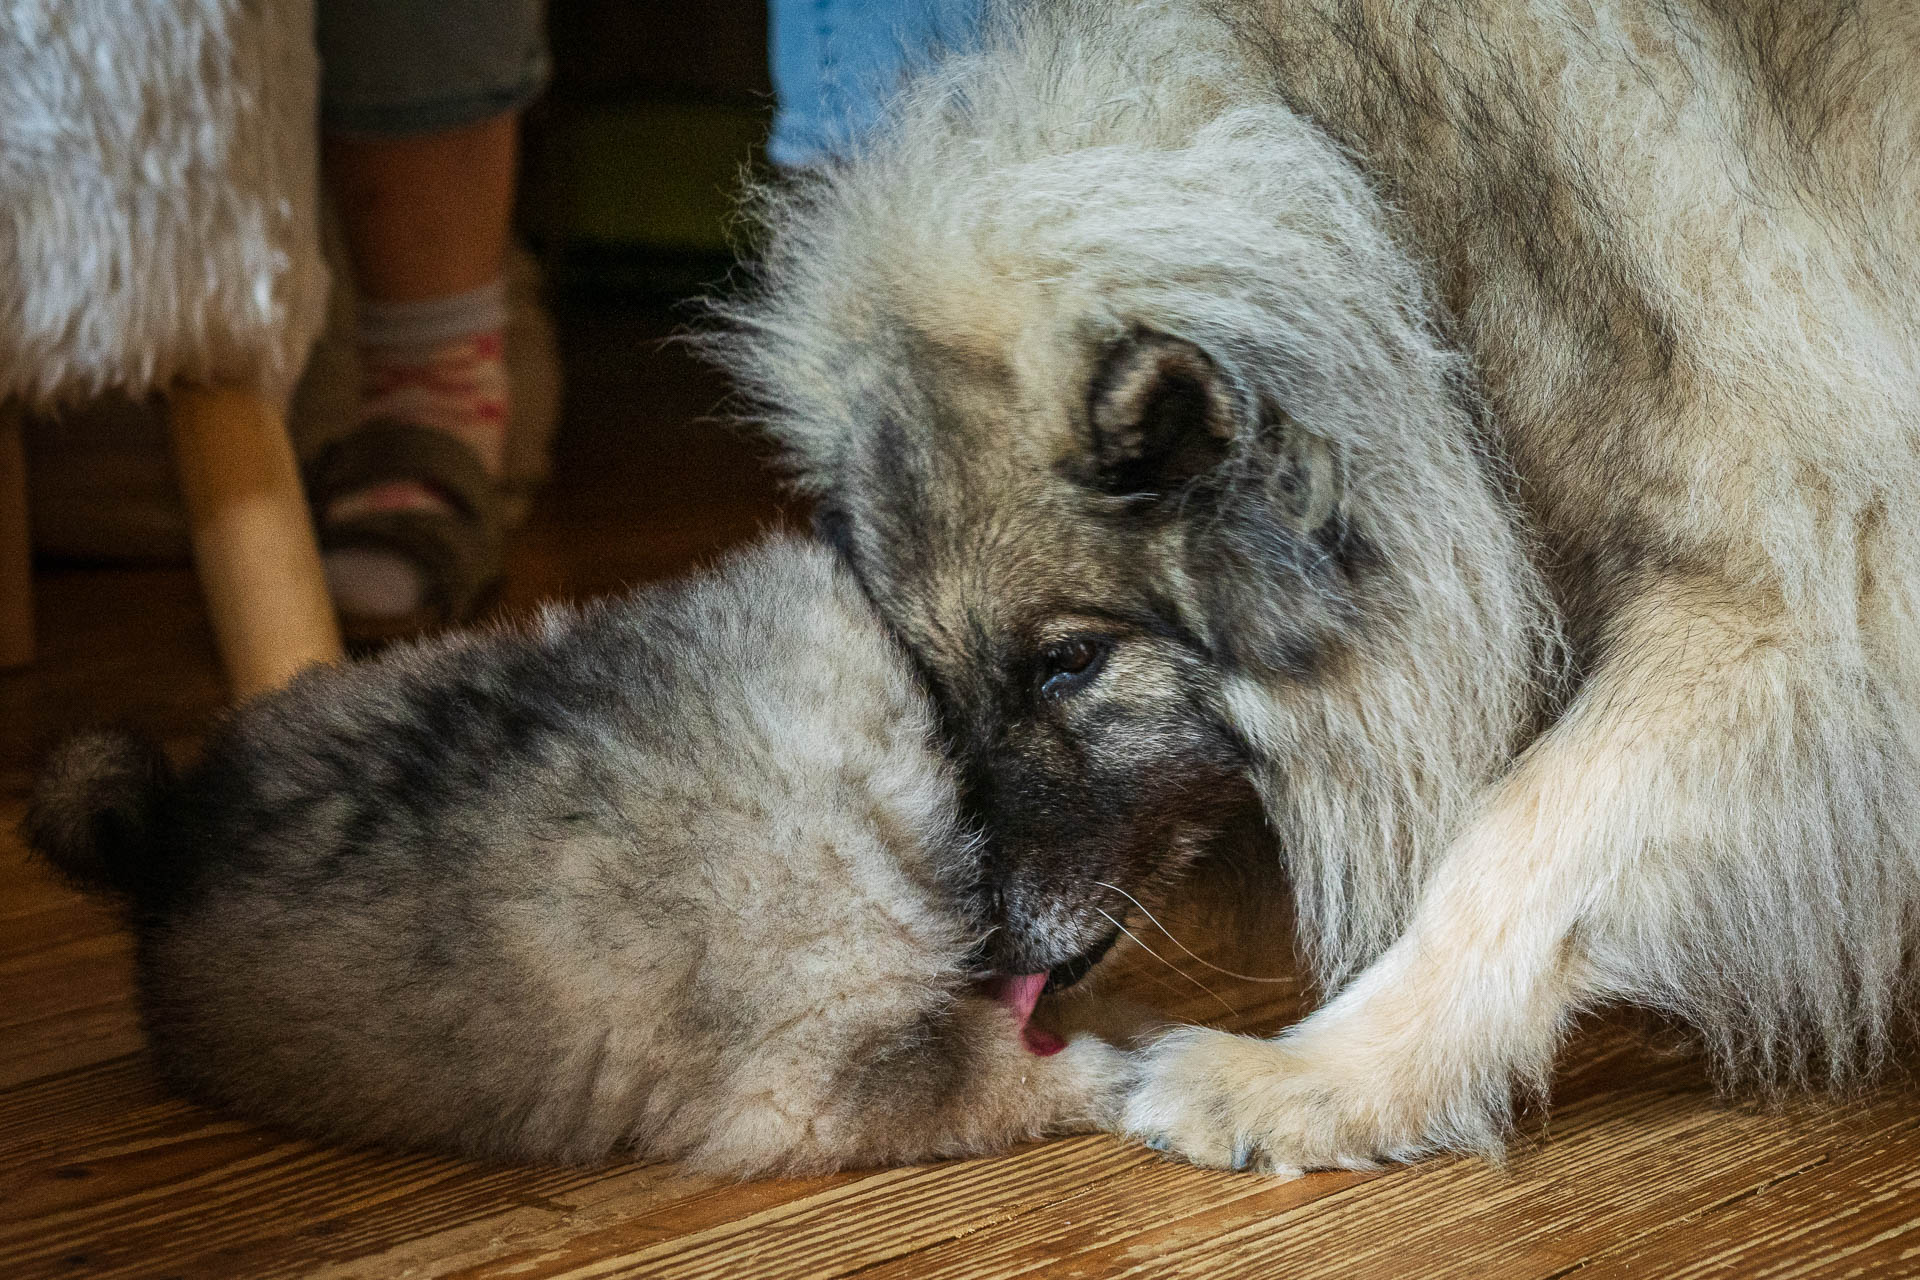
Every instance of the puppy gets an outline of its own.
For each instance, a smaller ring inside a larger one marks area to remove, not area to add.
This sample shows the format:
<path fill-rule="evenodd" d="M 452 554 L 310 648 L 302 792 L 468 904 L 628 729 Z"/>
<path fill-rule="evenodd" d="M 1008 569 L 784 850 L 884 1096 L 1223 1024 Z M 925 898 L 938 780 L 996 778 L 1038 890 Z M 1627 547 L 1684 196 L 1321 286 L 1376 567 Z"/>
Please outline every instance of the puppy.
<path fill-rule="evenodd" d="M 73 881 L 123 896 L 137 932 L 140 1005 L 159 1070 L 186 1095 L 324 1137 L 546 1162 L 665 1156 L 729 1174 L 813 1170 L 982 1152 L 1028 1137 L 1107 1123 L 1127 1077 L 1124 1054 L 1088 1036 L 1065 1043 L 1025 1026 L 1048 975 L 981 975 L 978 843 L 956 818 L 955 779 L 933 744 L 934 718 L 905 660 L 827 551 L 779 540 L 736 557 L 714 576 L 582 609 L 549 609 L 528 631 L 467 634 L 396 651 L 371 664 L 318 670 L 235 713 L 181 778 L 154 748 L 126 735 L 83 733 L 58 750 L 39 782 L 25 825 L 29 844 Z"/>

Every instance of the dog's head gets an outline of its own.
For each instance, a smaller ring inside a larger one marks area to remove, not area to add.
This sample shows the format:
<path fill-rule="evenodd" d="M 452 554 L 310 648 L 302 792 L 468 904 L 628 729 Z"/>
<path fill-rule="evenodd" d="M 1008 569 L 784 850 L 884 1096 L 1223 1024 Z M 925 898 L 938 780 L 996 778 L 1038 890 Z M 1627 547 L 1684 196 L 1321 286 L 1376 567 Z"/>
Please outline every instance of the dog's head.
<path fill-rule="evenodd" d="M 998 965 L 1028 973 L 1094 954 L 1137 899 L 1150 903 L 1212 840 L 1258 805 L 1295 865 L 1309 938 L 1339 969 L 1397 926 L 1406 876 L 1510 742 L 1538 634 L 1534 579 L 1476 445 L 1459 362 L 1432 335 L 1419 272 L 1387 232 L 1387 217 L 1348 157 L 1278 104 L 1222 111 L 1236 90 L 1229 65 L 1195 38 L 1119 53 L 1019 30 L 907 94 L 896 126 L 860 161 L 770 197 L 761 291 L 734 310 L 728 357 L 818 503 L 819 524 L 914 656 L 941 710 L 974 818 L 987 834 Z M 1063 75 L 1063 58 L 1105 59 Z"/>
<path fill-rule="evenodd" d="M 1252 749 L 1234 724 L 1226 678 L 1251 666 L 1310 680 L 1338 645 L 1352 576 L 1363 569 L 1367 548 L 1343 519 L 1335 463 L 1327 448 L 1235 380 L 1197 343 L 1140 325 L 1063 344 L 1043 409 L 1038 386 L 1020 390 L 1015 375 L 928 340 L 901 361 L 913 384 L 852 439 L 837 482 L 822 497 L 816 520 L 914 656 L 942 714 L 969 815 L 986 835 L 996 966 L 1016 973 L 1053 969 L 1099 950 L 1138 901 L 1153 902 L 1207 846 L 1256 807 Z M 1019 423 L 1003 406 L 1025 402 Z"/>

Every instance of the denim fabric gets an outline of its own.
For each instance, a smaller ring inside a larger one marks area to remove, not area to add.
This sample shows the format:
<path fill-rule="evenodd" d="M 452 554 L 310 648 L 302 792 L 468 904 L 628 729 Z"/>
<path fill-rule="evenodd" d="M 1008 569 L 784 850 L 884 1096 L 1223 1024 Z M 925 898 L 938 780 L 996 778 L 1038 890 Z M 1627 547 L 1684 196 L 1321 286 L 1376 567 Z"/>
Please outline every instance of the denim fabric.
<path fill-rule="evenodd" d="M 776 165 L 806 166 L 844 155 L 876 120 L 902 73 L 932 48 L 965 44 L 976 29 L 984 0 L 770 0 L 770 54 L 778 107 L 767 152 Z"/>
<path fill-rule="evenodd" d="M 434 132 L 472 124 L 524 106 L 543 90 L 549 73 L 542 0 L 319 0 L 316 37 L 322 62 L 321 123 L 330 131 L 382 135 Z"/>

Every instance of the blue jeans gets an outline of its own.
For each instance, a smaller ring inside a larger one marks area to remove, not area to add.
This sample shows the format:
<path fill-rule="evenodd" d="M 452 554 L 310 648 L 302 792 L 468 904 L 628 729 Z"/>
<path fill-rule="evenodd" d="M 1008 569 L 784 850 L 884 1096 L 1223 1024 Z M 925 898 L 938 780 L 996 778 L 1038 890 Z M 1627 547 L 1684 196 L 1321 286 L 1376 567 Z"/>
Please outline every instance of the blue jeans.
<path fill-rule="evenodd" d="M 780 166 L 806 166 L 844 155 L 877 119 L 903 73 L 932 49 L 966 43 L 978 25 L 983 0 L 770 0 L 770 54 L 778 107 L 767 153 Z"/>
<path fill-rule="evenodd" d="M 549 73 L 542 0 L 317 0 L 316 36 L 321 62 L 321 123 L 328 131 L 372 135 L 403 135 L 450 130 L 522 108 L 543 90 Z"/>

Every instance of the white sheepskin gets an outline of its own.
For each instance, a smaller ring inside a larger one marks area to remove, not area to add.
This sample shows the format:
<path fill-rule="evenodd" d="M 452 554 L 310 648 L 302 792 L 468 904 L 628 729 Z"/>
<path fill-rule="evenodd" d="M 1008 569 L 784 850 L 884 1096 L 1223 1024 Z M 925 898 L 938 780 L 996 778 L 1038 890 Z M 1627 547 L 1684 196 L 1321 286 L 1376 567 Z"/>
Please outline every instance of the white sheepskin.
<path fill-rule="evenodd" d="M 317 236 L 316 58 L 310 0 L 0 0 L 0 401 L 14 396 L 39 405 L 79 400 L 116 388 L 138 394 L 180 377 L 251 383 L 276 399 L 286 396 L 323 321 L 327 283 Z"/>

